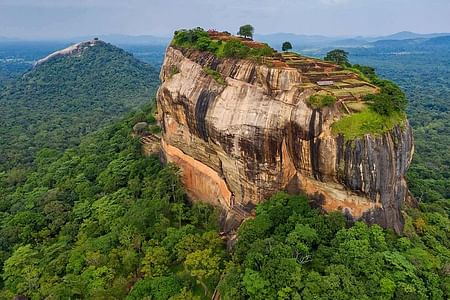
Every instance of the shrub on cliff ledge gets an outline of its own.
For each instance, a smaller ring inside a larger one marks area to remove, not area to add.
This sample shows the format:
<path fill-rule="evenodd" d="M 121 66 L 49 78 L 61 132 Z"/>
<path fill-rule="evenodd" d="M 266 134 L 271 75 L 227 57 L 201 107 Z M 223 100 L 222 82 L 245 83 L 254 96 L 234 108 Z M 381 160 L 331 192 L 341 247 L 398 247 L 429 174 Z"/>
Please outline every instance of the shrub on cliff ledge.
<path fill-rule="evenodd" d="M 250 49 L 250 48 L 246 46 L 238 40 L 231 40 L 226 43 L 223 48 L 223 52 L 222 53 L 224 57 L 240 58 L 244 58 L 248 56 Z"/>
<path fill-rule="evenodd" d="M 203 70 L 206 74 L 207 74 L 213 77 L 216 82 L 222 85 L 226 85 L 226 81 L 225 80 L 219 72 L 208 67 L 203 68 Z"/>
<path fill-rule="evenodd" d="M 370 102 L 371 109 L 378 113 L 382 115 L 390 115 L 396 112 L 404 112 L 406 108 L 407 104 L 407 100 L 405 95 L 403 91 L 394 83 L 388 80 L 384 80 L 377 78 L 375 78 L 371 81 L 382 89 L 379 94 L 365 96 L 365 100 Z"/>
<path fill-rule="evenodd" d="M 331 95 L 322 95 L 318 94 L 320 95 L 313 95 L 308 99 L 308 103 L 312 108 L 316 109 L 320 109 L 328 106 L 332 106 L 335 102 L 336 104 L 336 97 Z"/>

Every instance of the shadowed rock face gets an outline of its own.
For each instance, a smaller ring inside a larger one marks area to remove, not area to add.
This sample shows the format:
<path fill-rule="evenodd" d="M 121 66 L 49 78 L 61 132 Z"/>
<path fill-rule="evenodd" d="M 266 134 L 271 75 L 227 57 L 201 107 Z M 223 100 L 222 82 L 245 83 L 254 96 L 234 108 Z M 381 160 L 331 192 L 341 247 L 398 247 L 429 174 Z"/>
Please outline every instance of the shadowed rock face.
<path fill-rule="evenodd" d="M 342 71 L 338 66 L 318 61 L 296 67 L 273 68 L 247 60 L 219 59 L 208 53 L 168 47 L 160 76 L 162 83 L 157 96 L 159 117 L 163 128 L 162 151 L 166 161 L 176 163 L 182 171 L 182 178 L 191 199 L 204 201 L 230 210 L 238 204 L 244 206 L 261 202 L 280 190 L 296 193 L 303 192 L 312 196 L 325 211 L 340 210 L 355 219 L 363 219 L 401 232 L 403 226 L 401 206 L 410 198 L 404 176 L 412 158 L 413 144 L 411 128 L 407 122 L 380 136 L 366 136 L 357 140 L 345 142 L 342 136 L 336 136 L 331 131 L 331 124 L 343 116 L 340 100 L 335 105 L 321 109 L 313 109 L 306 104 L 307 99 L 320 89 L 314 82 L 328 80 L 327 72 L 334 73 L 332 80 L 340 80 L 335 73 Z M 205 67 L 218 71 L 226 81 L 225 85 L 219 83 L 204 71 Z M 358 81 L 358 76 L 352 73 L 345 75 L 347 80 Z M 376 91 L 376 87 L 367 84 L 366 88 Z"/>

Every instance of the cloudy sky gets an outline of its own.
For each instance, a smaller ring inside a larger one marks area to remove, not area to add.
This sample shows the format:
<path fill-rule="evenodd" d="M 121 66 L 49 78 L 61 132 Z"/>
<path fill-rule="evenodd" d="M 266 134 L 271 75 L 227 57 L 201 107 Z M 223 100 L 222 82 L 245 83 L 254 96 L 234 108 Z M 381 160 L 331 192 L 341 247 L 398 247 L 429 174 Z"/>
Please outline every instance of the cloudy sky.
<path fill-rule="evenodd" d="M 200 26 L 206 29 L 213 28 L 235 32 L 239 25 L 246 23 L 253 24 L 258 34 L 284 32 L 303 34 L 318 34 L 331 36 L 382 35 L 405 30 L 422 33 L 441 32 L 450 32 L 450 0 L 229 0 L 225 1 L 221 0 L 0 0 L 0 36 L 36 39 L 70 37 L 86 35 L 114 34 L 151 35 L 163 36 L 169 35 L 176 29 Z"/>

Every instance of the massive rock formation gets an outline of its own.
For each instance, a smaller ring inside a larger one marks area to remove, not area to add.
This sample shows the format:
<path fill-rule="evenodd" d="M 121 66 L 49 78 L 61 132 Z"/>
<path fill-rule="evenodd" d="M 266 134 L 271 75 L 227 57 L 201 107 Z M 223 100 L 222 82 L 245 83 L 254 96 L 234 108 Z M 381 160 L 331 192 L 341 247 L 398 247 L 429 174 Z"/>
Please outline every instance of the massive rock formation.
<path fill-rule="evenodd" d="M 363 81 L 356 74 L 329 63 L 288 54 L 276 62 L 258 63 L 250 60 L 228 59 L 219 59 L 210 53 L 168 46 L 160 76 L 162 83 L 158 92 L 158 113 L 163 130 L 161 145 L 164 158 L 180 167 L 186 188 L 191 198 L 207 202 L 230 210 L 234 207 L 248 207 L 263 201 L 279 190 L 285 190 L 291 193 L 303 192 L 311 196 L 326 211 L 341 210 L 353 219 L 363 219 L 401 232 L 403 224 L 401 208 L 409 196 L 407 185 L 404 176 L 411 160 L 413 149 L 412 133 L 407 121 L 380 136 L 367 135 L 353 141 L 345 141 L 342 136 L 333 134 L 331 124 L 350 112 L 345 102 L 359 101 L 361 95 L 378 92 L 377 87 Z M 322 109 L 314 109 L 307 104 L 310 96 L 322 91 L 334 94 L 338 100 L 336 104 Z M 218 79 L 219 73 L 226 83 Z"/>

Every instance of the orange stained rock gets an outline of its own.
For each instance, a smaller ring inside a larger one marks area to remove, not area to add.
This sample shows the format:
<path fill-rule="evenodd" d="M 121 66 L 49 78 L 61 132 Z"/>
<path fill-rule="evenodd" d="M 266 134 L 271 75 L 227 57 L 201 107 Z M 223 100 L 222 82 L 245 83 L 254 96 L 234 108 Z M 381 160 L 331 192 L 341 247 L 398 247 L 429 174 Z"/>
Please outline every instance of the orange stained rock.
<path fill-rule="evenodd" d="M 168 144 L 161 138 L 161 146 L 166 156 L 167 161 L 175 163 L 180 169 L 182 173 L 181 178 L 191 199 L 195 200 L 200 199 L 213 205 L 230 206 L 232 194 L 224 180 L 214 170 L 197 160 L 187 155 L 177 148 Z"/>

